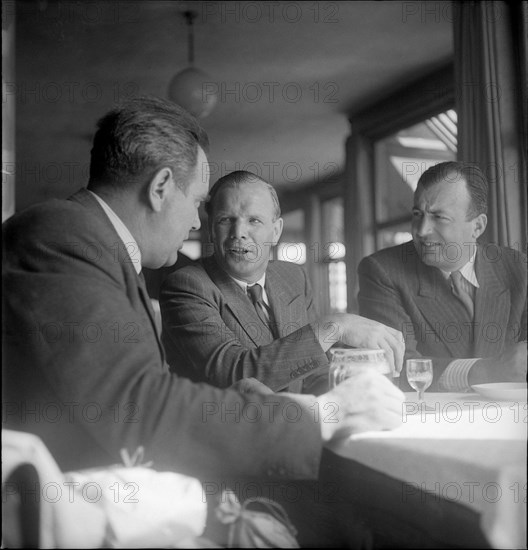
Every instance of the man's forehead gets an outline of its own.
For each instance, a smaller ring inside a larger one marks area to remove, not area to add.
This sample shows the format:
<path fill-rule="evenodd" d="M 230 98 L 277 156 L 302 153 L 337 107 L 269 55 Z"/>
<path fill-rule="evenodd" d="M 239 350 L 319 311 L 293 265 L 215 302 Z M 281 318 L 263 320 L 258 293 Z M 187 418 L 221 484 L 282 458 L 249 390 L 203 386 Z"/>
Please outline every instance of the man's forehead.
<path fill-rule="evenodd" d="M 246 181 L 248 182 L 238 183 L 226 186 L 218 192 L 215 202 L 219 202 L 231 204 L 235 201 L 241 205 L 250 206 L 256 206 L 268 204 L 273 205 L 273 200 L 266 183 L 261 181 Z"/>
<path fill-rule="evenodd" d="M 424 185 L 418 185 L 414 195 L 414 203 L 425 202 L 430 205 L 450 205 L 468 200 L 468 193 L 464 181 L 457 181 L 446 179 L 424 188 Z"/>

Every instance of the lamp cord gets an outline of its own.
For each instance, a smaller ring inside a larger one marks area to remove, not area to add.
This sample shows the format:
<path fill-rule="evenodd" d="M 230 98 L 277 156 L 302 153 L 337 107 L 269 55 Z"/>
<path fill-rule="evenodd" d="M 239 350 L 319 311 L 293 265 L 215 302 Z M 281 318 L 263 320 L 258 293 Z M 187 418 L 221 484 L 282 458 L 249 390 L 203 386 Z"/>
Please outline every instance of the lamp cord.
<path fill-rule="evenodd" d="M 193 23 L 196 16 L 196 13 L 192 11 L 185 11 L 183 15 L 184 15 L 187 21 L 188 29 L 188 59 L 189 65 L 194 65 L 194 32 Z"/>

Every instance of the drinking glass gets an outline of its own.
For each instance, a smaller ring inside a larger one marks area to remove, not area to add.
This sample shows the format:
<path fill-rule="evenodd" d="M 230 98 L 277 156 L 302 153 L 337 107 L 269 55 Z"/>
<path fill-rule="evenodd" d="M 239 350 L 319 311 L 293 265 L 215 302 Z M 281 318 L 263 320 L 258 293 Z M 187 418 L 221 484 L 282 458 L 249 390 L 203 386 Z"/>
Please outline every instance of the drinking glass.
<path fill-rule="evenodd" d="M 345 348 L 334 348 L 330 350 L 331 358 L 329 369 L 329 387 L 332 388 L 349 378 L 367 369 L 374 369 L 392 380 L 392 372 L 383 350 L 379 349 Z"/>
<path fill-rule="evenodd" d="M 416 390 L 418 395 L 418 403 L 423 406 L 424 402 L 424 391 L 431 385 L 433 378 L 433 368 L 431 359 L 423 359 L 410 359 L 406 361 L 406 372 L 408 381 L 412 388 Z"/>

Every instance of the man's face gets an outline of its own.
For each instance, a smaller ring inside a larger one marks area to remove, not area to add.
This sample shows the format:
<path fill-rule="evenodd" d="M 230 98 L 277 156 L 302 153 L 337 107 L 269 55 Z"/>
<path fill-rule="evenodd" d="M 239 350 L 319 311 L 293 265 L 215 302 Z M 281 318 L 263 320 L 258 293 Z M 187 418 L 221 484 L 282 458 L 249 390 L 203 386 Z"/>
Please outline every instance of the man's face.
<path fill-rule="evenodd" d="M 224 188 L 216 195 L 210 219 L 211 235 L 214 246 L 215 257 L 222 268 L 233 277 L 251 283 L 258 281 L 264 273 L 268 264 L 272 247 L 278 242 L 282 231 L 282 218 L 274 219 L 274 207 L 273 200 L 266 184 L 260 182 L 242 183 L 238 186 Z"/>
<path fill-rule="evenodd" d="M 164 214 L 164 229 L 160 241 L 162 266 L 171 266 L 176 262 L 179 251 L 188 237 L 191 229 L 199 229 L 201 224 L 198 213 L 198 209 L 201 203 L 207 197 L 209 185 L 209 169 L 206 156 L 202 148 L 198 146 L 198 152 L 195 170 L 191 173 L 189 184 L 185 193 L 174 182 Z"/>
<path fill-rule="evenodd" d="M 415 247 L 423 262 L 428 265 L 436 267 L 449 272 L 457 270 L 466 264 L 474 250 L 477 238 L 484 230 L 486 223 L 486 216 L 482 214 L 468 221 L 468 214 L 471 201 L 464 181 L 454 177 L 454 180 L 445 180 L 428 188 L 418 185 L 414 195 L 414 201 L 412 223 L 412 234 Z"/>

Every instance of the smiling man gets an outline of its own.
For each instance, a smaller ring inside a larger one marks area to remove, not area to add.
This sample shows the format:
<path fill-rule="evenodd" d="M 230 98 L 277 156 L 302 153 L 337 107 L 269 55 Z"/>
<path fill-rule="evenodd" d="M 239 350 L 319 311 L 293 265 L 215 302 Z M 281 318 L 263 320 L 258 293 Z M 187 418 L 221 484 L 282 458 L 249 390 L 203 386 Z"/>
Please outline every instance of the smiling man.
<path fill-rule="evenodd" d="M 433 358 L 436 388 L 455 391 L 467 390 L 472 384 L 505 381 L 524 381 L 526 377 L 526 256 L 521 252 L 493 245 L 480 245 L 477 241 L 486 228 L 488 186 L 484 174 L 477 166 L 460 162 L 445 162 L 432 167 L 422 174 L 415 191 L 412 219 L 412 242 L 380 251 L 364 259 L 358 267 L 360 289 L 358 297 L 361 314 L 401 330 L 406 340 L 406 358 L 425 356 Z"/>
<path fill-rule="evenodd" d="M 243 379 L 253 378 L 275 391 L 287 390 L 292 392 L 319 393 L 326 391 L 328 382 L 328 362 L 325 352 L 338 341 L 357 347 L 385 348 L 391 364 L 400 370 L 404 345 L 400 333 L 381 324 L 355 315 L 341 314 L 318 317 L 314 304 L 310 284 L 303 269 L 295 264 L 270 260 L 272 250 L 281 236 L 283 225 L 278 198 L 272 186 L 251 172 L 237 171 L 220 178 L 212 188 L 206 206 L 214 254 L 193 266 L 187 266 L 171 274 L 163 284 L 160 300 L 163 322 L 163 338 L 169 362 L 175 372 L 197 381 L 205 381 L 220 387 L 227 387 Z"/>

